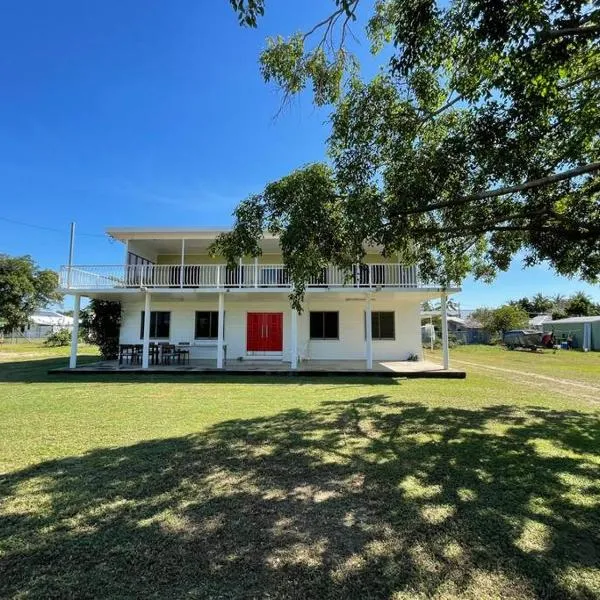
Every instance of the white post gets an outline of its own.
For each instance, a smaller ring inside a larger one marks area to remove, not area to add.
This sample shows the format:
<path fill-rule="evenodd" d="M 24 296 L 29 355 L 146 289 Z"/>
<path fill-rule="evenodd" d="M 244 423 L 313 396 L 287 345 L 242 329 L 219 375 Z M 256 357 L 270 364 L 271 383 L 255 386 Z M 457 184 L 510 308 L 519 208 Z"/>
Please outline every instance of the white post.
<path fill-rule="evenodd" d="M 181 256 L 180 277 L 180 288 L 184 287 L 183 286 L 184 280 L 184 266 L 185 262 L 184 258 L 185 250 L 185 239 L 182 239 L 181 250 Z"/>
<path fill-rule="evenodd" d="M 257 288 L 258 286 L 258 257 L 255 257 L 254 260 L 254 287 Z"/>
<path fill-rule="evenodd" d="M 448 334 L 447 309 L 447 296 L 445 293 L 441 295 L 441 314 L 442 336 L 443 367 L 445 371 L 449 369 L 449 357 Z"/>
<path fill-rule="evenodd" d="M 123 270 L 124 275 L 123 280 L 126 286 L 130 285 L 130 279 L 129 254 L 129 240 L 124 240 L 124 259 L 123 264 L 124 272 Z"/>
<path fill-rule="evenodd" d="M 372 370 L 373 365 L 372 346 L 372 315 L 371 298 L 367 296 L 366 309 L 366 323 L 366 362 L 368 370 Z"/>
<path fill-rule="evenodd" d="M 142 356 L 142 368 L 147 369 L 149 365 L 149 354 L 150 332 L 151 317 L 150 294 L 147 290 L 145 296 L 144 321 L 143 353 Z"/>
<path fill-rule="evenodd" d="M 218 329 L 217 352 L 217 368 L 222 369 L 224 365 L 224 359 L 223 361 L 224 354 L 223 350 L 224 338 L 224 292 L 219 293 L 218 306 Z"/>
<path fill-rule="evenodd" d="M 67 280 L 67 288 L 69 289 L 71 286 L 71 281 L 72 269 L 74 253 L 75 227 L 75 222 L 71 222 L 70 227 L 70 232 L 69 255 L 68 267 Z"/>
<path fill-rule="evenodd" d="M 298 366 L 298 313 L 296 309 L 292 308 L 291 313 L 291 369 L 296 370 Z"/>
<path fill-rule="evenodd" d="M 77 362 L 78 340 L 79 321 L 80 305 L 80 295 L 76 294 L 74 297 L 73 324 L 72 332 L 71 349 L 70 359 L 69 364 L 69 368 L 76 369 Z"/>

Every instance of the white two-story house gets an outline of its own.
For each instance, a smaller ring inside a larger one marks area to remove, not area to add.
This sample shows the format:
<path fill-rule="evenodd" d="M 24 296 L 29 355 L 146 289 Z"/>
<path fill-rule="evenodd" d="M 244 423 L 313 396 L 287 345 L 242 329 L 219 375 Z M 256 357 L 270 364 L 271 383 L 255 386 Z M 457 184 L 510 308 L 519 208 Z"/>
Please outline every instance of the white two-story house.
<path fill-rule="evenodd" d="M 291 283 L 282 261 L 278 239 L 266 233 L 261 243 L 262 255 L 257 258 L 243 258 L 235 268 L 228 267 L 224 259 L 210 256 L 207 249 L 223 229 L 123 228 L 109 228 L 107 234 L 123 244 L 123 262 L 116 265 L 67 265 L 61 269 L 60 284 L 61 292 L 75 296 L 75 324 L 81 297 L 118 301 L 123 309 L 119 343 L 143 348 L 139 368 L 152 368 L 152 346 L 167 343 L 188 349 L 190 361 L 212 360 L 218 369 L 245 361 L 278 361 L 293 370 L 306 361 L 364 361 L 364 369 L 372 369 L 374 361 L 422 360 L 420 306 L 423 301 L 460 291 L 421 284 L 417 269 L 382 257 L 377 248 L 366 248 L 365 259 L 348 273 L 331 265 L 307 285 L 302 313 L 292 310 L 289 299 Z M 77 338 L 74 334 L 70 368 L 76 368 Z M 444 367 L 448 369 L 447 332 L 444 339 Z"/>

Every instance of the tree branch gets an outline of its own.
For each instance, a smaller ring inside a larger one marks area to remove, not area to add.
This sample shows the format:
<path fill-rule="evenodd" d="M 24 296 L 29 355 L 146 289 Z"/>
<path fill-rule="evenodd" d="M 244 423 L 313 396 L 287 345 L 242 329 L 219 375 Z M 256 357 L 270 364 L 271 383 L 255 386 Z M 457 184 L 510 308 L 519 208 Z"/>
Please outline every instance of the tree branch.
<path fill-rule="evenodd" d="M 422 207 L 399 212 L 398 216 L 430 212 L 444 208 L 457 206 L 480 200 L 497 197 L 513 193 L 521 192 L 530 189 L 544 186 L 561 181 L 569 179 L 588 173 L 600 170 L 600 162 L 594 162 L 582 166 L 538 179 L 528 181 L 517 185 L 504 187 L 477 193 L 447 201 L 442 203 L 432 204 Z"/>
<path fill-rule="evenodd" d="M 593 26 L 573 27 L 554 30 L 542 31 L 538 34 L 541 39 L 554 39 L 560 37 L 575 35 L 592 35 L 600 33 L 600 25 L 591 25 Z"/>

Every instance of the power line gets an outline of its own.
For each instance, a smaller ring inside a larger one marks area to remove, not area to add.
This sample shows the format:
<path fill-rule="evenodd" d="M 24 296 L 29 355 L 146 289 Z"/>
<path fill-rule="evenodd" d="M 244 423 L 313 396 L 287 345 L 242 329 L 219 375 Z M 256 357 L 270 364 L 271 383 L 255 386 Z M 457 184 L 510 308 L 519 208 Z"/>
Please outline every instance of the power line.
<path fill-rule="evenodd" d="M 67 231 L 56 228 L 24 222 L 0 216 L 0 220 L 13 224 L 32 228 L 40 230 L 48 231 L 64 235 L 68 235 Z M 93 237 L 106 239 L 109 237 L 105 234 L 98 234 L 81 232 L 77 232 L 77 236 Z"/>

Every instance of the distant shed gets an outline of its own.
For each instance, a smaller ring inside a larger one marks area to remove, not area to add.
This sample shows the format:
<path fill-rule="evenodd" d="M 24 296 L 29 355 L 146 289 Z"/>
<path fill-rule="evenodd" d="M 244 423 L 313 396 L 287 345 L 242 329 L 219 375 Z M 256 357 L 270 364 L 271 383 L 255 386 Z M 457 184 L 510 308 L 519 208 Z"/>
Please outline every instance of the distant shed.
<path fill-rule="evenodd" d="M 548 332 L 552 330 L 558 342 L 566 340 L 570 335 L 573 339 L 573 347 L 600 351 L 600 315 L 596 316 L 578 317 L 570 317 L 563 319 L 554 320 L 543 323 L 543 330 Z"/>

